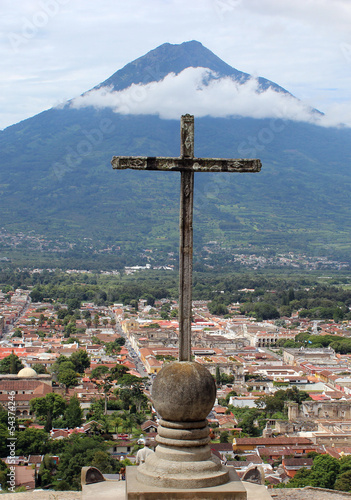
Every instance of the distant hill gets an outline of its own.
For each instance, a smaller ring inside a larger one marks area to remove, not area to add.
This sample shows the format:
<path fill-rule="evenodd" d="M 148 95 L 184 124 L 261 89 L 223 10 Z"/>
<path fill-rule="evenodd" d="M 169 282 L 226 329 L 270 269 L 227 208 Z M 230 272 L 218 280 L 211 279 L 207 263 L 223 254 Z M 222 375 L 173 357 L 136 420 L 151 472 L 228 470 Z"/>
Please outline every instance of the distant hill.
<path fill-rule="evenodd" d="M 1 226 L 12 232 L 22 231 L 75 242 L 89 238 L 91 250 L 117 243 L 123 251 L 132 253 L 142 248 L 160 248 L 166 251 L 178 251 L 179 173 L 112 171 L 110 161 L 113 155 L 179 156 L 179 120 L 165 120 L 153 115 L 120 115 L 107 108 L 97 109 L 90 107 L 75 109 L 68 104 L 62 108 L 50 109 L 0 132 L 0 195 Z M 264 165 L 260 174 L 197 174 L 195 184 L 195 246 L 198 253 L 206 242 L 213 239 L 228 247 L 251 248 L 258 252 L 292 251 L 320 255 L 330 255 L 349 261 L 350 235 L 350 197 L 351 129 L 324 128 L 303 122 L 238 117 L 214 118 L 208 116 L 195 119 L 195 155 L 212 157 L 260 157 Z M 140 58 L 128 64 L 95 88 L 109 86 L 116 90 L 127 88 L 132 84 L 159 81 L 171 72 L 176 74 L 188 67 L 204 67 L 215 71 L 219 77 L 228 75 L 240 83 L 247 81 L 250 76 L 229 66 L 198 42 L 193 41 L 177 45 L 164 44 Z M 285 89 L 267 79 L 259 78 L 260 89 L 270 88 L 277 92 L 288 93 Z"/>

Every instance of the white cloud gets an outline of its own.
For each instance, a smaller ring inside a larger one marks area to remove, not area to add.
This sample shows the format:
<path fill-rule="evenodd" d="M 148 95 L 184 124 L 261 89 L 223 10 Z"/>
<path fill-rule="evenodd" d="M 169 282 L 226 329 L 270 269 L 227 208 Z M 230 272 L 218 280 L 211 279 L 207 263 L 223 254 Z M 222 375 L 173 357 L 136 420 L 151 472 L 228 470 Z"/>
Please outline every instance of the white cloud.
<path fill-rule="evenodd" d="M 298 121 L 306 121 L 328 126 L 337 125 L 340 121 L 336 122 L 331 118 L 321 117 L 311 112 L 311 108 L 289 94 L 278 92 L 270 88 L 263 92 L 259 90 L 258 80 L 250 79 L 244 84 L 240 84 L 229 77 L 219 78 L 209 68 L 186 68 L 176 76 L 173 72 L 166 76 L 162 81 L 145 84 L 132 85 L 121 91 L 115 91 L 111 88 L 105 87 L 90 91 L 72 101 L 70 106 L 77 108 L 92 106 L 96 108 L 111 108 L 115 113 L 126 114 L 156 114 L 165 119 L 178 119 L 183 113 L 191 113 L 198 117 L 206 116 L 225 117 L 238 115 L 246 117 L 258 118 L 280 118 Z"/>

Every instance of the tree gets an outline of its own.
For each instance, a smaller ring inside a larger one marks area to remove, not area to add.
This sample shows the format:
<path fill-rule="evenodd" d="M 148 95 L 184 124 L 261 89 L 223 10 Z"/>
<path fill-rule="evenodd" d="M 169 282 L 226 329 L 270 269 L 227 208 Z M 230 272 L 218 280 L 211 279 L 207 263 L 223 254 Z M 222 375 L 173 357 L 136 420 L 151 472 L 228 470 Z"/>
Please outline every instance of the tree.
<path fill-rule="evenodd" d="M 75 386 L 79 383 L 78 382 L 77 376 L 75 371 L 69 368 L 70 369 L 60 370 L 60 371 L 58 375 L 58 379 L 59 383 L 65 385 L 66 389 L 70 387 Z"/>
<path fill-rule="evenodd" d="M 40 302 L 42 301 L 44 297 L 41 291 L 40 292 L 37 288 L 33 288 L 33 289 L 30 294 L 30 295 L 32 302 Z"/>
<path fill-rule="evenodd" d="M 256 422 L 258 418 L 262 416 L 262 412 L 260 410 L 252 408 L 236 408 L 230 405 L 230 408 L 236 417 L 238 421 L 238 426 L 242 428 L 242 432 L 247 435 L 251 437 L 255 437 L 260 435 L 260 431 L 259 427 Z"/>
<path fill-rule="evenodd" d="M 60 360 L 60 363 L 59 363 L 56 371 L 58 374 L 63 371 L 70 370 L 75 370 L 75 366 L 69 358 L 64 358 L 66 359 Z"/>
<path fill-rule="evenodd" d="M 104 410 L 104 401 L 101 399 L 93 399 L 91 402 L 89 410 L 86 416 L 87 421 L 91 420 L 100 421 L 103 416 Z"/>
<path fill-rule="evenodd" d="M 333 489 L 335 481 L 340 469 L 340 465 L 337 459 L 329 455 L 320 455 L 314 459 L 312 469 L 311 467 L 310 485 L 316 487 L 324 488 Z"/>
<path fill-rule="evenodd" d="M 111 342 L 106 342 L 105 345 L 105 351 L 107 355 L 116 354 L 118 354 L 121 350 L 121 346 L 119 342 L 116 342 L 120 339 L 116 339 L 115 341 Z"/>
<path fill-rule="evenodd" d="M 107 398 L 109 393 L 112 386 L 112 382 L 113 378 L 109 368 L 104 365 L 100 365 L 93 369 L 90 377 L 95 384 L 96 384 L 98 388 L 102 388 L 104 395 L 104 414 L 107 415 Z"/>
<path fill-rule="evenodd" d="M 82 423 L 83 419 L 83 410 L 82 410 L 77 396 L 75 394 L 70 400 L 65 411 L 64 416 L 64 420 L 67 427 L 71 428 L 80 427 Z"/>
<path fill-rule="evenodd" d="M 46 422 L 53 418 L 56 418 L 63 415 L 67 405 L 65 399 L 61 395 L 54 393 L 50 393 L 43 397 L 35 398 L 30 401 L 30 408 L 31 412 L 35 413 L 37 418 L 46 418 Z"/>
<path fill-rule="evenodd" d="M 147 405 L 147 399 L 143 392 L 142 385 L 146 379 L 137 377 L 128 373 L 124 374 L 120 381 L 121 387 L 127 388 L 127 391 L 121 391 L 121 399 L 128 400 L 134 404 L 137 412 L 140 412 L 142 407 Z"/>
<path fill-rule="evenodd" d="M 219 387 L 221 384 L 221 378 L 220 369 L 218 365 L 217 364 L 215 371 L 215 379 L 217 387 Z"/>
<path fill-rule="evenodd" d="M 340 474 L 344 474 L 343 473 L 348 471 L 351 470 L 351 455 L 345 455 L 347 456 L 343 456 L 339 461 L 340 465 Z"/>
<path fill-rule="evenodd" d="M 351 492 L 351 470 L 349 470 L 339 475 L 336 480 L 334 485 L 334 489 L 347 492 Z"/>
<path fill-rule="evenodd" d="M 42 312 L 39 317 L 38 323 L 39 327 L 43 326 L 44 322 L 45 322 L 46 318 Z"/>
<path fill-rule="evenodd" d="M 84 373 L 85 369 L 90 367 L 90 359 L 86 351 L 85 351 L 81 349 L 72 354 L 69 359 L 73 364 L 76 372 L 80 373 Z"/>
<path fill-rule="evenodd" d="M 133 426 L 135 423 L 135 417 L 133 414 L 129 413 L 126 412 L 123 416 L 123 429 L 130 434 L 133 432 Z"/>
<path fill-rule="evenodd" d="M 5 490 L 8 486 L 8 484 L 10 469 L 9 469 L 4 461 L 0 459 L 0 485 L 3 490 Z"/>
<path fill-rule="evenodd" d="M 267 414 L 271 416 L 272 415 L 277 412 L 282 412 L 284 409 L 284 399 L 280 397 L 275 395 L 273 396 L 267 396 L 269 395 L 259 398 L 259 399 L 256 403 L 257 407 L 262 408 L 263 408 L 266 413 Z"/>
<path fill-rule="evenodd" d="M 118 430 L 119 426 L 121 426 L 123 422 L 122 418 L 120 416 L 117 412 L 114 412 L 111 417 L 111 423 L 115 428 L 115 433 L 118 434 Z"/>
<path fill-rule="evenodd" d="M 36 372 L 38 374 L 47 374 L 47 371 L 44 365 L 40 363 L 35 363 L 37 364 L 33 364 L 32 367 Z"/>
<path fill-rule="evenodd" d="M 17 374 L 24 366 L 18 357 L 18 356 L 13 353 L 11 353 L 11 354 L 3 359 L 0 363 L 0 373 L 3 374 Z"/>
<path fill-rule="evenodd" d="M 39 469 L 39 473 L 38 477 L 37 486 L 46 487 L 51 485 L 53 481 L 53 475 L 55 471 L 56 467 L 54 461 L 50 455 L 46 454 L 44 457 Z"/>
<path fill-rule="evenodd" d="M 228 309 L 224 304 L 217 301 L 213 301 L 208 303 L 208 308 L 211 314 L 218 316 L 222 316 L 227 314 L 229 313 Z"/>
<path fill-rule="evenodd" d="M 115 366 L 111 368 L 111 374 L 113 378 L 114 379 L 118 381 L 119 380 L 128 372 L 128 368 L 125 366 L 120 364 L 116 364 Z"/>
<path fill-rule="evenodd" d="M 229 432 L 227 431 L 222 431 L 220 434 L 220 443 L 228 443 L 229 441 Z"/>
<path fill-rule="evenodd" d="M 16 432 L 16 453 L 19 455 L 23 455 L 27 456 L 30 454 L 36 454 L 41 455 L 47 453 L 49 449 L 49 434 L 42 429 L 28 428 L 27 429 Z"/>
<path fill-rule="evenodd" d="M 287 483 L 287 487 L 294 488 L 303 488 L 312 484 L 310 483 L 311 477 L 311 470 L 305 469 L 307 468 L 303 468 L 299 470 L 298 470 L 293 478 Z"/>
<path fill-rule="evenodd" d="M 306 486 L 310 486 L 331 489 L 333 489 L 340 469 L 339 461 L 335 458 L 328 455 L 319 455 L 314 458 L 311 470 L 303 468 L 297 472 L 293 479 L 289 480 L 288 487 L 296 487 L 301 488 Z"/>
<path fill-rule="evenodd" d="M 105 374 L 109 373 L 109 369 L 107 366 L 103 365 L 100 365 L 98 366 L 92 370 L 90 377 L 92 379 L 99 379 L 103 376 L 101 375 L 107 375 Z"/>
<path fill-rule="evenodd" d="M 113 465 L 114 465 L 113 459 L 110 454 L 106 453 L 105 451 L 99 450 L 94 453 L 93 459 L 90 466 L 98 468 L 102 473 L 112 473 L 114 469 Z"/>
<path fill-rule="evenodd" d="M 75 335 L 77 332 L 75 321 L 74 322 L 70 322 L 65 326 L 64 331 L 64 336 L 65 338 L 69 338 L 71 335 Z"/>
<path fill-rule="evenodd" d="M 80 490 L 81 478 L 81 468 L 85 466 L 91 466 L 95 453 L 100 450 L 102 451 L 106 451 L 106 446 L 102 438 L 98 436 L 73 435 L 63 443 L 64 448 L 60 455 L 60 461 L 55 479 L 55 489 L 58 489 L 60 484 L 63 483 L 68 486 L 64 489 Z"/>
<path fill-rule="evenodd" d="M 311 399 L 307 392 L 299 390 L 296 386 L 293 386 L 293 387 L 286 390 L 285 393 L 285 398 L 286 400 L 295 402 L 299 404 L 303 401 Z"/>
<path fill-rule="evenodd" d="M 221 376 L 221 383 L 224 384 L 232 384 L 234 381 L 234 375 L 231 374 L 229 375 L 225 373 L 222 373 Z"/>
<path fill-rule="evenodd" d="M 277 309 L 272 305 L 266 302 L 257 302 L 259 303 L 255 303 L 254 310 L 254 314 L 258 321 L 279 318 L 279 313 Z"/>
<path fill-rule="evenodd" d="M 70 311 L 77 309 L 79 310 L 81 306 L 81 301 L 76 297 L 77 298 L 72 298 L 67 300 L 67 306 Z"/>
<path fill-rule="evenodd" d="M 4 457 L 8 455 L 7 454 L 9 450 L 7 447 L 9 435 L 8 417 L 8 413 L 0 404 L 0 456 Z"/>
<path fill-rule="evenodd" d="M 299 391 L 295 385 L 294 387 L 290 388 L 285 391 L 281 389 L 277 391 L 271 396 L 267 395 L 260 398 L 256 403 L 257 407 L 263 408 L 266 414 L 271 417 L 276 413 L 282 412 L 283 413 L 287 411 L 285 404 L 286 401 L 291 401 L 295 402 L 299 404 L 303 401 L 310 398 L 308 394 L 304 391 Z"/>

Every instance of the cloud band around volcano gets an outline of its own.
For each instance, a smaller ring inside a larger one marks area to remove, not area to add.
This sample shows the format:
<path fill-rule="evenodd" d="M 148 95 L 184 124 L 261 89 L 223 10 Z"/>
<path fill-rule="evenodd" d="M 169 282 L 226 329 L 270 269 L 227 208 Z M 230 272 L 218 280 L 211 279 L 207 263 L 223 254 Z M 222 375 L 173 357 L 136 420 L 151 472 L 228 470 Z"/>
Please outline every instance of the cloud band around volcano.
<path fill-rule="evenodd" d="M 195 68 L 189 67 L 178 74 L 170 73 L 162 81 L 145 84 L 133 84 L 127 88 L 116 92 L 112 87 L 102 87 L 94 89 L 71 101 L 70 106 L 77 109 L 90 106 L 98 109 L 111 108 L 115 113 L 137 115 L 158 115 L 163 119 L 179 119 L 180 114 L 191 113 L 198 117 L 208 116 L 219 117 L 239 116 L 259 119 L 268 118 L 275 118 L 313 123 L 324 126 L 340 126 L 340 114 L 336 113 L 335 120 L 331 115 L 326 116 L 318 113 L 295 97 L 288 93 L 278 92 L 272 88 L 262 90 L 257 79 L 252 78 L 243 83 L 239 83 L 230 77 L 220 77 L 210 69 L 199 67 Z"/>

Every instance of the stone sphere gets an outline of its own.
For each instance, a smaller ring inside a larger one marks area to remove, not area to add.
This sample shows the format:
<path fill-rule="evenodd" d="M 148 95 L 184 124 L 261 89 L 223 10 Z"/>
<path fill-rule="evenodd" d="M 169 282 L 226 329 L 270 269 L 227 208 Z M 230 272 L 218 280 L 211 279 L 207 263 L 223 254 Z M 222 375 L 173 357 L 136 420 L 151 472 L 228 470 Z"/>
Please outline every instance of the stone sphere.
<path fill-rule="evenodd" d="M 214 379 L 208 370 L 198 363 L 186 361 L 177 361 L 165 365 L 154 380 L 152 390 L 152 399 L 154 407 L 164 420 L 184 422 L 189 421 L 200 421 L 206 419 L 212 408 L 216 397 L 216 388 Z"/>

